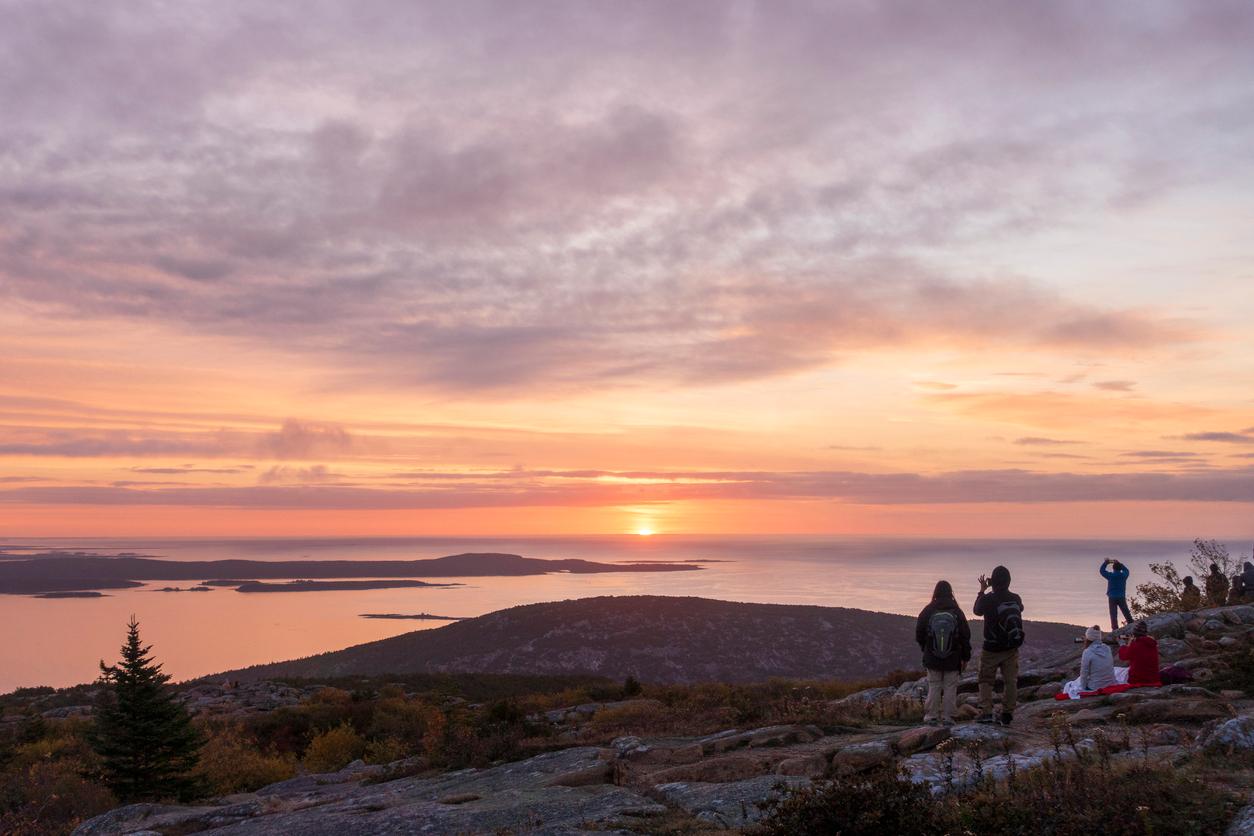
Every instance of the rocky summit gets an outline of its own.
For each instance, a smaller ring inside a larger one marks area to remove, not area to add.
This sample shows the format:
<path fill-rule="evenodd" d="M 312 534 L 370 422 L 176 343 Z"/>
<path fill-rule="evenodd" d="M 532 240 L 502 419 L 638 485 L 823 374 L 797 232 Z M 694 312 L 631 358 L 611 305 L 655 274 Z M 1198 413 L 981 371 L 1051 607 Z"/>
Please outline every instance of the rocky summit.
<path fill-rule="evenodd" d="M 251 792 L 196 806 L 129 805 L 88 821 L 74 832 L 80 836 L 123 834 L 244 834 L 511 833 L 515 834 L 656 833 L 660 820 L 694 829 L 743 829 L 762 819 L 764 802 L 815 782 L 894 764 L 911 780 L 941 792 L 988 778 L 1003 778 L 1049 761 L 1083 758 L 1099 750 L 1114 761 L 1138 759 L 1170 764 L 1204 753 L 1226 756 L 1254 752 L 1254 702 L 1244 692 L 1211 686 L 1222 680 L 1236 657 L 1254 648 L 1254 606 L 1236 606 L 1150 618 L 1150 631 L 1159 639 L 1164 659 L 1192 672 L 1196 682 L 1075 700 L 1054 700 L 1064 681 L 1076 675 L 1080 650 L 1073 645 L 1021 673 L 1021 704 L 1010 727 L 964 723 L 951 727 L 910 725 L 900 719 L 915 713 L 926 686 L 922 680 L 860 692 L 827 705 L 831 718 L 846 717 L 847 725 L 790 723 L 752 728 L 732 728 L 703 736 L 622 736 L 607 745 L 582 743 L 599 714 L 648 709 L 646 699 L 572 706 L 534 718 L 552 724 L 569 747 L 516 762 L 433 775 L 418 772 L 418 758 L 375 767 L 357 762 L 336 773 L 305 775 Z M 975 676 L 969 672 L 962 680 L 960 700 L 963 716 L 975 714 Z M 1254 835 L 1254 807 L 1239 814 L 1229 833 Z"/>

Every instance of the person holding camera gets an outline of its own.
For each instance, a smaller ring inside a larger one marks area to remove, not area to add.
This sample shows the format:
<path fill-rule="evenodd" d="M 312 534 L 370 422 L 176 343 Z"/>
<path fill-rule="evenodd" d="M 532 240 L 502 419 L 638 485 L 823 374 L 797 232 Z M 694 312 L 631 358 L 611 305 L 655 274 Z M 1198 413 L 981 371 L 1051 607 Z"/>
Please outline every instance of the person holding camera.
<path fill-rule="evenodd" d="M 1004 726 L 1011 723 L 1017 702 L 1017 681 L 1019 662 L 1019 649 L 1024 642 L 1023 607 L 1022 598 L 1009 590 L 1011 576 L 1007 567 L 998 565 L 992 572 L 991 577 L 979 576 L 980 589 L 973 610 L 974 614 L 983 617 L 984 640 L 978 677 L 981 714 L 977 721 L 981 723 L 993 723 L 997 721 L 993 712 L 993 695 L 997 672 L 1001 671 L 1004 687 L 1000 721 Z"/>
<path fill-rule="evenodd" d="M 1117 616 L 1121 610 L 1125 620 L 1125 624 L 1130 624 L 1132 619 L 1127 602 L 1126 593 L 1127 581 L 1130 573 L 1127 567 L 1119 561 L 1109 558 L 1099 566 L 1099 572 L 1107 581 L 1107 594 L 1111 627 L 1112 632 L 1118 629 Z"/>

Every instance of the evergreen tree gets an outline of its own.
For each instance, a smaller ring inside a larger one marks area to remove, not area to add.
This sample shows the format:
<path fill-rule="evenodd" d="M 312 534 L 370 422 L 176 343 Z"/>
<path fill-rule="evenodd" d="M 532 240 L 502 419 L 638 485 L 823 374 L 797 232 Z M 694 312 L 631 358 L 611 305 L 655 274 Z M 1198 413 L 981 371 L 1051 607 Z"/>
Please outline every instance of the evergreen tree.
<path fill-rule="evenodd" d="M 150 800 L 189 795 L 193 784 L 189 773 L 197 761 L 198 751 L 203 741 L 186 710 L 165 687 L 170 678 L 150 656 L 151 647 L 140 643 L 138 624 L 133 615 L 128 625 L 128 636 L 121 650 L 121 662 L 108 667 L 101 661 L 101 683 L 107 686 L 107 692 L 97 709 L 91 737 L 92 746 L 100 756 L 108 786 L 124 801 Z"/>

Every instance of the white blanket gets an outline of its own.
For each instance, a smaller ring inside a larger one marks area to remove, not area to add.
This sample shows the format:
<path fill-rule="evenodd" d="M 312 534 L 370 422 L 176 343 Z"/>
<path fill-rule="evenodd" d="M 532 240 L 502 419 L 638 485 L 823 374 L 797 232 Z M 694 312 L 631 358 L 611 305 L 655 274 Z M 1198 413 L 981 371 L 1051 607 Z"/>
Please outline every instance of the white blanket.
<path fill-rule="evenodd" d="M 1070 699 L 1081 699 L 1080 695 L 1084 689 L 1081 686 L 1081 681 L 1078 677 L 1075 679 L 1067 682 L 1064 686 L 1062 690 Z M 1129 668 L 1117 666 L 1113 668 L 1116 684 L 1127 684 L 1129 673 Z"/>

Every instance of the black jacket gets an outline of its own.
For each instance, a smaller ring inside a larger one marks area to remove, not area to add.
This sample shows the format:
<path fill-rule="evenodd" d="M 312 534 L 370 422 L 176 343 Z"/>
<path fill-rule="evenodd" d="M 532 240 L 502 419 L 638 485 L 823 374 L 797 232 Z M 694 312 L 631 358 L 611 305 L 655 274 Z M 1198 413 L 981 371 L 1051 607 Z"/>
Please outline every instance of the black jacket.
<path fill-rule="evenodd" d="M 930 670 L 952 671 L 961 669 L 962 664 L 971 659 L 971 632 L 966 618 L 955 599 L 948 599 L 935 599 L 924 608 L 920 614 L 916 626 L 916 641 L 923 652 L 923 666 Z M 928 645 L 928 627 L 932 615 L 939 611 L 952 612 L 957 618 L 958 625 L 955 637 L 955 652 L 943 659 L 933 656 Z"/>
<path fill-rule="evenodd" d="M 1023 604 L 1020 596 L 1006 589 L 995 589 L 978 595 L 973 608 L 974 615 L 983 617 L 984 650 L 993 652 L 1009 650 L 1019 647 L 1022 643 L 1022 620 Z M 1013 636 L 1008 639 L 998 625 L 1004 625 L 1009 616 L 1017 616 L 1019 633 L 1017 644 Z"/>

